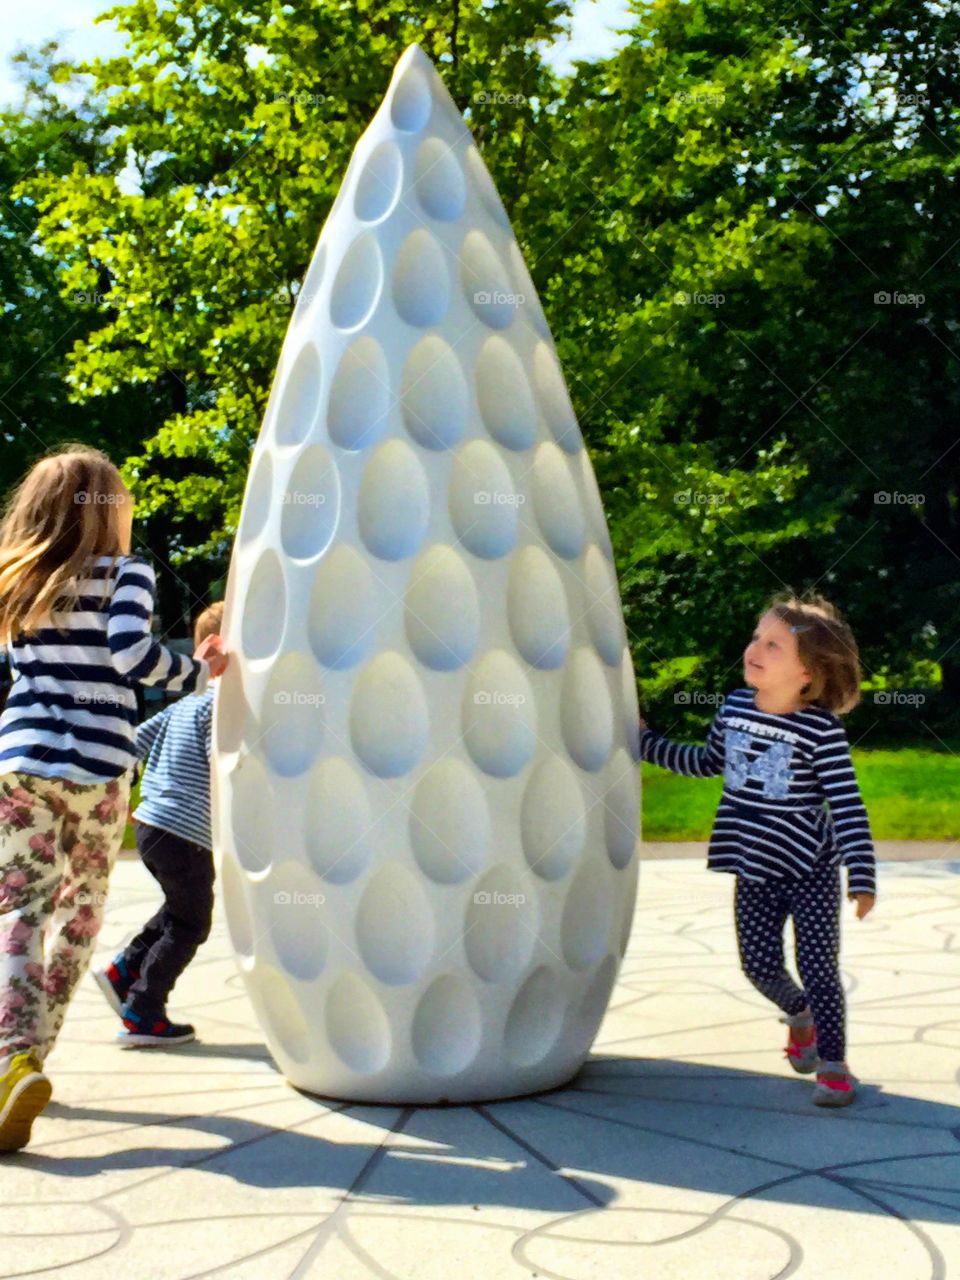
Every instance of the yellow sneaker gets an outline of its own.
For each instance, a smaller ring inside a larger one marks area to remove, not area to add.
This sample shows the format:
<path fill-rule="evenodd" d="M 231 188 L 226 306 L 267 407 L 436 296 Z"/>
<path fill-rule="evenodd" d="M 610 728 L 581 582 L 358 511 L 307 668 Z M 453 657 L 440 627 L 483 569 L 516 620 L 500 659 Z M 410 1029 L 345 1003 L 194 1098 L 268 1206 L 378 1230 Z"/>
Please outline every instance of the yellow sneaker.
<path fill-rule="evenodd" d="M 0 1077 L 0 1152 L 18 1151 L 30 1141 L 32 1123 L 48 1103 L 52 1092 L 51 1082 L 43 1073 L 34 1050 L 13 1054 L 6 1074 Z"/>

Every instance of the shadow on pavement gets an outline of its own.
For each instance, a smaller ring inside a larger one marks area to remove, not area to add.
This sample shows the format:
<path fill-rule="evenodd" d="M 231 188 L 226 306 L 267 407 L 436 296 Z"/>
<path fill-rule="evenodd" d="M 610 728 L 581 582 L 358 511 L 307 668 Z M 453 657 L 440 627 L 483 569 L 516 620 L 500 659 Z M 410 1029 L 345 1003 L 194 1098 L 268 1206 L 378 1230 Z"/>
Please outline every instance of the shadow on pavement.
<path fill-rule="evenodd" d="M 153 1125 L 216 1138 L 211 1146 L 131 1146 L 82 1156 L 25 1151 L 17 1162 L 64 1177 L 91 1178 L 109 1170 L 196 1168 L 254 1187 L 313 1187 L 339 1190 L 355 1199 L 401 1205 L 498 1205 L 563 1212 L 575 1198 L 582 1206 L 614 1204 L 619 1197 L 615 1181 L 626 1180 L 718 1194 L 730 1198 L 719 1214 L 747 1198 L 893 1216 L 909 1227 L 908 1219 L 960 1224 L 960 1108 L 863 1085 L 856 1104 L 841 1111 L 822 1111 L 810 1103 L 811 1080 L 677 1061 L 596 1054 L 567 1088 L 506 1102 L 425 1108 L 348 1103 L 296 1094 L 312 1110 L 287 1128 L 228 1113 L 172 1115 L 159 1111 L 50 1105 L 50 1114 L 113 1125 L 135 1143 L 138 1129 Z M 383 1129 L 382 1143 L 324 1139 L 323 1128 L 335 1112 Z M 193 1056 L 260 1057 L 259 1045 L 187 1046 Z M 105 1129 L 88 1136 L 88 1143 L 115 1147 L 118 1130 Z"/>

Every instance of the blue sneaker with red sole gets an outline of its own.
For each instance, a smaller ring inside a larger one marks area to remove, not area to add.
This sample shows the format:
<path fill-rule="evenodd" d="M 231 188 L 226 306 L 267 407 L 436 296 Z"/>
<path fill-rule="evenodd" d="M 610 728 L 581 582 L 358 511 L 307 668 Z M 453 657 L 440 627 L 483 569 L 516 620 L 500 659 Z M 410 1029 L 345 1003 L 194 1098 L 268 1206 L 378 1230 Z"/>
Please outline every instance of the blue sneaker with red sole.
<path fill-rule="evenodd" d="M 124 1026 L 124 1030 L 118 1033 L 117 1040 L 122 1048 L 143 1048 L 186 1043 L 195 1039 L 195 1028 L 189 1024 L 177 1024 L 172 1022 L 163 1014 L 144 1016 L 139 1015 L 128 1006 L 124 1006 L 121 1013 Z"/>
<path fill-rule="evenodd" d="M 94 971 L 93 977 L 109 1005 L 118 1016 L 122 1016 L 123 1007 L 127 1000 L 130 988 L 139 978 L 139 972 L 129 969 L 121 953 L 104 971 Z"/>

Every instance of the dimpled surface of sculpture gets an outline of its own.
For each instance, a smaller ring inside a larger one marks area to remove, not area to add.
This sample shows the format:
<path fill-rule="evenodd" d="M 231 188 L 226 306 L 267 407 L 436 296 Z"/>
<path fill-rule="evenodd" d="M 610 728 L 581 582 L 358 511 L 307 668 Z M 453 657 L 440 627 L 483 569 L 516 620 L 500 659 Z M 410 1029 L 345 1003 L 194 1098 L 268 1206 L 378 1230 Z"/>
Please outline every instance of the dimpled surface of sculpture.
<path fill-rule="evenodd" d="M 427 56 L 415 45 L 401 57 L 381 108 L 358 144 L 309 266 L 287 334 L 250 471 L 229 577 L 224 634 L 232 660 L 216 692 L 213 826 L 229 928 L 245 984 L 272 1053 L 291 1084 L 322 1095 L 370 1101 L 420 1103 L 493 1099 L 559 1086 L 579 1070 L 599 1027 L 629 934 L 636 892 L 639 797 L 636 689 L 604 512 L 547 324 L 500 198 L 461 115 Z"/>

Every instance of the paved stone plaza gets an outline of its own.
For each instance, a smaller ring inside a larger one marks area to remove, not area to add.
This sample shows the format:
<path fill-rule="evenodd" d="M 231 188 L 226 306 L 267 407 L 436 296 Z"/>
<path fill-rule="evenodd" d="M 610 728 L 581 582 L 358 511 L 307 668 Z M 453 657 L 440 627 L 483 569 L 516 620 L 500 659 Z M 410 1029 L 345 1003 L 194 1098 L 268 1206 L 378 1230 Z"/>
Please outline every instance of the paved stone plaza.
<path fill-rule="evenodd" d="M 960 1276 L 960 862 L 896 862 L 881 868 L 879 909 L 862 925 L 847 916 L 844 965 L 852 1004 L 850 1062 L 865 1084 L 851 1109 L 824 1113 L 810 1105 L 811 1084 L 781 1066 L 781 1026 L 738 972 L 730 915 L 731 879 L 704 872 L 701 861 L 658 860 L 643 863 L 633 940 L 589 1064 L 570 1088 L 537 1098 L 491 1105 L 426 1109 L 328 1103 L 295 1092 L 275 1073 L 237 975 L 222 920 L 180 984 L 172 1011 L 195 1020 L 201 1041 L 178 1049 L 123 1052 L 111 1042 L 117 1022 L 87 977 L 48 1067 L 56 1090 L 27 1151 L 0 1162 L 0 1276 L 56 1275 L 67 1280 L 170 1280 L 214 1276 L 237 1280 L 485 1280 L 532 1275 L 551 1280 L 928 1280 Z M 152 910 L 158 893 L 138 861 L 125 859 L 117 867 L 99 956 L 107 957 Z"/>

